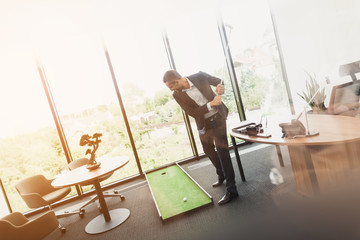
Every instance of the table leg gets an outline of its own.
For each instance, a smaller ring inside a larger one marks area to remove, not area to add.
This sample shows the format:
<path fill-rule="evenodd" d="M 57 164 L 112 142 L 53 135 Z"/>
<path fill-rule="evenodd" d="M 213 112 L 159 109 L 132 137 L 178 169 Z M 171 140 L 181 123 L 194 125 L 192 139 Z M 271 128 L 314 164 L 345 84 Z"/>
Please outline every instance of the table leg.
<path fill-rule="evenodd" d="M 130 214 L 129 210 L 124 208 L 114 209 L 110 211 L 109 211 L 105 200 L 103 194 L 100 184 L 98 180 L 95 180 L 94 183 L 93 183 L 97 194 L 102 211 L 102 214 L 97 216 L 88 223 L 85 229 L 85 231 L 89 234 L 97 234 L 105 232 L 110 230 L 116 227 L 122 223 L 128 218 Z"/>
<path fill-rule="evenodd" d="M 242 181 L 244 182 L 246 181 L 243 169 L 241 162 L 241 161 L 238 151 L 235 139 L 232 135 L 231 138 L 231 140 L 233 145 L 236 158 L 236 159 L 238 166 Z"/>
<path fill-rule="evenodd" d="M 95 180 L 94 183 L 94 185 L 98 198 L 101 208 L 105 221 L 107 222 L 111 221 L 111 216 L 110 216 L 108 208 L 105 200 L 103 194 L 100 184 L 98 180 Z"/>
<path fill-rule="evenodd" d="M 280 147 L 279 145 L 275 145 L 276 147 L 278 157 L 279 161 L 281 167 L 284 167 L 284 164 L 281 152 Z"/>
<path fill-rule="evenodd" d="M 304 149 L 305 164 L 306 164 L 308 171 L 308 175 L 309 173 L 310 180 L 314 194 L 316 195 L 320 192 L 319 190 L 319 186 L 317 177 L 315 171 L 313 163 L 312 158 L 309 147 L 305 146 Z"/>

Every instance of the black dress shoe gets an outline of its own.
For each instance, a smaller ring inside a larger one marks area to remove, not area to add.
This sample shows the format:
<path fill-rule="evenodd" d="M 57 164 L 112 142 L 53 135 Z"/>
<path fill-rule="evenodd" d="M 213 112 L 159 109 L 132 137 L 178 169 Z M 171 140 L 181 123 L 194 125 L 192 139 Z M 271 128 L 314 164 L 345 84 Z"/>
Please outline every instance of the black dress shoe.
<path fill-rule="evenodd" d="M 219 205 L 223 205 L 229 202 L 238 197 L 238 193 L 233 193 L 227 192 L 218 202 Z"/>
<path fill-rule="evenodd" d="M 218 177 L 218 181 L 212 184 L 212 187 L 217 187 L 222 185 L 225 179 L 223 178 L 225 177 Z"/>

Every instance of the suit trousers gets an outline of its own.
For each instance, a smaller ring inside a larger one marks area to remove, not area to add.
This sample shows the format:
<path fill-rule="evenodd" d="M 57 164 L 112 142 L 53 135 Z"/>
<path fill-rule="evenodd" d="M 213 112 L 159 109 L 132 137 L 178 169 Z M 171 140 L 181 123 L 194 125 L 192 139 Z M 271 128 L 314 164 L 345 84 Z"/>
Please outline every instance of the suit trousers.
<path fill-rule="evenodd" d="M 218 114 L 205 120 L 205 133 L 200 135 L 200 140 L 202 144 L 203 149 L 208 158 L 209 158 L 216 169 L 216 173 L 221 179 L 223 176 L 226 181 L 226 188 L 227 192 L 233 193 L 237 193 L 235 182 L 235 176 L 233 166 L 232 164 L 228 146 L 227 134 L 226 125 L 226 120 Z"/>

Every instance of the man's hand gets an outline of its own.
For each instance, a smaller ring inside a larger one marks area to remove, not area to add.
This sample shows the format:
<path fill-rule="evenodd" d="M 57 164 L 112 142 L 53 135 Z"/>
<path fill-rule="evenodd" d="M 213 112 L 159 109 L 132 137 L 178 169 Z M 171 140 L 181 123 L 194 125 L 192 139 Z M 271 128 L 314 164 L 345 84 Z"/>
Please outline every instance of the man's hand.
<path fill-rule="evenodd" d="M 210 102 L 210 106 L 213 107 L 213 106 L 217 106 L 221 105 L 222 99 L 221 101 L 221 97 L 222 96 L 218 95 L 216 96 L 215 96 L 213 100 Z"/>
<path fill-rule="evenodd" d="M 225 85 L 219 84 L 216 86 L 216 91 L 218 95 L 220 95 L 224 94 L 225 89 L 224 86 Z"/>

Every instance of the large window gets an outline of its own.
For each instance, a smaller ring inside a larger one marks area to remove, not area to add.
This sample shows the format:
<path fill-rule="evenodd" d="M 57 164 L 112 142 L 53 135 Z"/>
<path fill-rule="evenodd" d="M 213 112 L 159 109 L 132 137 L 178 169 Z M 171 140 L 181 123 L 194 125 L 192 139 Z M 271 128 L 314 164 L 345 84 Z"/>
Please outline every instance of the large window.
<path fill-rule="evenodd" d="M 190 75 L 199 71 L 207 72 L 207 73 L 220 78 L 224 81 L 226 88 L 225 94 L 223 96 L 223 100 L 229 109 L 228 124 L 230 126 L 239 122 L 239 117 L 235 102 L 231 84 L 229 78 L 228 72 L 223 51 L 219 34 L 216 16 L 215 12 L 206 10 L 177 16 L 169 20 L 166 27 L 171 49 L 173 53 L 175 65 L 179 73 L 185 76 Z M 197 144 L 199 153 L 202 149 L 196 128 L 195 121 L 191 118 L 192 127 Z"/>
<path fill-rule="evenodd" d="M 226 6 L 222 7 L 222 15 L 227 31 L 228 39 L 237 78 L 243 103 L 246 113 L 247 119 L 254 121 L 260 121 L 260 117 L 266 115 L 283 113 L 290 114 L 290 110 L 284 82 L 281 73 L 281 68 L 277 46 L 267 2 L 262 0 L 251 1 L 247 0 Z"/>
<path fill-rule="evenodd" d="M 332 84 L 336 84 L 344 82 L 351 81 L 351 76 L 346 76 L 342 77 L 338 74 L 340 65 L 349 63 L 360 60 L 358 49 L 358 40 L 360 36 L 359 28 L 360 24 L 358 16 L 358 10 L 360 6 L 360 1 L 346 1 L 345 5 L 343 1 L 328 1 L 324 0 L 312 1 L 286 1 L 270 0 L 271 4 L 278 28 L 279 36 L 281 43 L 290 85 L 296 110 L 301 111 L 308 104 L 296 94 L 306 90 L 306 81 L 308 77 L 306 72 L 316 75 L 316 81 L 322 86 L 326 86 L 326 78 L 329 78 Z M 330 93 L 327 93 L 327 98 L 330 98 Z"/>
<path fill-rule="evenodd" d="M 119 156 L 124 155 L 130 157 L 129 163 L 120 171 L 116 171 L 112 177 L 101 183 L 104 184 L 116 180 L 131 176 L 138 173 L 137 166 L 119 105 L 114 87 L 101 43 L 93 40 L 85 35 L 84 38 L 79 38 L 57 48 L 50 46 L 42 51 L 43 61 L 47 77 L 65 134 L 71 153 L 73 160 L 84 157 L 91 157 L 85 154 L 87 147 L 79 145 L 81 136 L 85 134 L 93 135 L 95 133 L 102 133 L 101 142 L 96 153 L 96 158 Z M 65 32 L 71 34 L 71 32 Z"/>
<path fill-rule="evenodd" d="M 181 159 L 193 156 L 189 138 L 187 134 L 182 114 L 178 105 L 173 98 L 171 92 L 162 81 L 163 74 L 170 68 L 162 38 L 161 28 L 157 25 L 153 25 L 150 23 L 140 23 L 137 25 L 132 25 L 128 27 L 123 27 L 120 34 L 114 32 L 107 34 L 107 44 L 117 80 L 124 102 L 141 165 L 144 171 Z"/>
<path fill-rule="evenodd" d="M 25 177 L 42 173 L 48 178 L 52 178 L 67 168 L 67 163 L 34 61 L 34 49 L 43 65 L 56 108 L 68 143 L 72 159 L 84 157 L 87 148 L 79 145 L 82 134 L 102 133 L 101 143 L 95 157 L 102 158 L 124 155 L 129 156 L 131 162 L 102 184 L 113 182 L 139 173 L 134 151 L 138 155 L 142 170 L 146 171 L 182 159 L 194 157 L 181 109 L 162 80 L 163 75 L 170 67 L 162 37 L 164 29 L 176 68 L 184 76 L 203 71 L 223 79 L 226 89 L 223 100 L 229 109 L 228 123 L 229 129 L 240 122 L 225 58 L 217 20 L 217 12 L 200 7 L 187 11 L 178 11 L 176 15 L 161 9 L 156 12 L 148 11 L 152 3 L 147 3 L 140 9 L 137 2 L 125 7 L 113 1 L 71 3 L 66 1 L 55 3 L 34 3 L 33 8 L 20 8 L 16 3 L 0 8 L 0 25 L 3 35 L 0 41 L 1 86 L 0 93 L 0 108 L 2 115 L 0 129 L 0 175 L 13 209 L 19 211 L 27 211 L 24 203 L 15 190 L 14 184 Z M 275 113 L 288 107 L 284 84 L 280 74 L 280 66 L 276 43 L 266 2 L 242 1 L 236 4 L 222 8 L 222 14 L 244 106 L 248 110 L 261 109 L 260 113 Z M 125 109 L 121 109 L 103 47 L 105 42 Z M 198 152 L 203 153 L 194 121 L 191 117 L 190 125 L 193 131 Z M 127 129 L 124 118 L 131 124 Z M 133 149 L 131 137 L 136 145 Z"/>
<path fill-rule="evenodd" d="M 15 189 L 15 184 L 22 179 L 37 174 L 42 174 L 49 179 L 60 173 L 66 164 L 66 159 L 63 153 L 62 148 L 38 73 L 37 72 L 33 56 L 24 52 L 18 53 L 12 46 L 8 49 L 4 49 L 0 47 L 2 54 L 0 58 L 2 69 L 0 72 L 0 81 L 1 85 L 0 96 L 1 122 L 0 127 L 0 175 L 13 211 L 25 211 L 29 210 L 25 203 Z M 22 69 L 17 69 L 19 65 Z"/>

